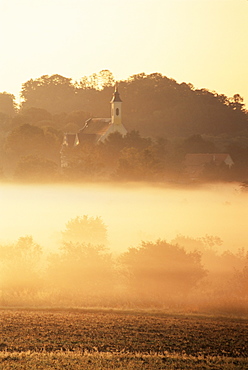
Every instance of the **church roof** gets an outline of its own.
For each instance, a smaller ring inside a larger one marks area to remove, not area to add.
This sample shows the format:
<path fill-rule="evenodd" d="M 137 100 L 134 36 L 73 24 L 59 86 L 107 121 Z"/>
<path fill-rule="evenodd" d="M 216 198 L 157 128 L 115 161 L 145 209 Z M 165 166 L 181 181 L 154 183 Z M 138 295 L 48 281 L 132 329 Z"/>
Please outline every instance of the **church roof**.
<path fill-rule="evenodd" d="M 84 127 L 80 130 L 78 134 L 79 142 L 80 142 L 86 138 L 87 138 L 93 141 L 97 141 L 109 130 L 111 122 L 111 118 L 94 118 L 87 120 Z"/>

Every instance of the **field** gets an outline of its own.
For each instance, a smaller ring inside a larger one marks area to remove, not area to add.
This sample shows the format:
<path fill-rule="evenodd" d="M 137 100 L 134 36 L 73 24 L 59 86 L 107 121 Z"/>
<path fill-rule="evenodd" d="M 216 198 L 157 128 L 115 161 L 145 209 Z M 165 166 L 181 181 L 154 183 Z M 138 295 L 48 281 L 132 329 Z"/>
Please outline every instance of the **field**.
<path fill-rule="evenodd" d="M 137 369 L 244 369 L 248 368 L 248 319 L 236 318 L 184 315 L 147 312 L 88 310 L 5 310 L 0 310 L 0 368 L 4 370 L 11 369 Z"/>

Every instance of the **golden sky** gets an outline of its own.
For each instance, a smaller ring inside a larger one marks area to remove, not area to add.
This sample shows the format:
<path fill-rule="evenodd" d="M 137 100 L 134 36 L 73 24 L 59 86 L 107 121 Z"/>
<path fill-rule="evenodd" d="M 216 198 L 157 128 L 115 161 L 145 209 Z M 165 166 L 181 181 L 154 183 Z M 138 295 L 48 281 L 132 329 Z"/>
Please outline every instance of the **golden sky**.
<path fill-rule="evenodd" d="M 205 88 L 226 94 L 229 98 L 238 92 L 244 99 L 248 107 L 248 0 L 242 0 L 0 0 L 0 43 L 1 47 L 0 70 L 0 92 L 6 91 L 18 95 L 22 84 L 31 78 L 36 78 L 46 74 L 58 74 L 78 80 L 83 76 L 105 69 L 111 70 L 116 79 L 125 79 L 134 74 L 142 72 L 149 73 L 158 72 L 179 82 L 190 82 L 197 88 Z"/>

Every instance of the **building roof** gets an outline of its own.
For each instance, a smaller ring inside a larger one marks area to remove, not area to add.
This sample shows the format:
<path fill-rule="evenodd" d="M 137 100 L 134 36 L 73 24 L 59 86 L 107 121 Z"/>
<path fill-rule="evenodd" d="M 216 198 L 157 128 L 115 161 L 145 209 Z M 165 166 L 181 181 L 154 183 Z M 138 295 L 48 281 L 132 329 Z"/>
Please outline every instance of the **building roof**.
<path fill-rule="evenodd" d="M 86 134 L 104 134 L 107 130 L 108 129 L 111 122 L 111 118 L 92 118 L 88 120 L 87 120 L 84 127 L 78 132 L 82 132 L 82 131 Z"/>
<path fill-rule="evenodd" d="M 79 142 L 80 143 L 86 139 L 88 142 L 88 140 L 93 141 L 97 141 L 103 136 L 104 136 L 109 129 L 111 124 L 111 118 L 93 118 L 88 120 L 87 120 L 84 126 L 79 132 L 78 134 Z"/>
<path fill-rule="evenodd" d="M 208 163 L 214 163 L 217 165 L 221 165 L 221 164 L 231 160 L 232 162 L 230 155 L 226 153 L 195 153 L 193 154 L 186 154 L 185 161 L 186 166 L 197 166 L 204 165 Z"/>
<path fill-rule="evenodd" d="M 79 141 L 78 140 L 78 135 L 74 133 L 66 133 L 64 136 L 63 145 L 70 147 L 70 148 L 78 145 Z"/>
<path fill-rule="evenodd" d="M 204 170 L 206 165 L 211 163 L 216 165 L 217 166 L 224 164 L 228 166 L 230 168 L 234 163 L 232 159 L 229 154 L 225 153 L 196 153 L 192 154 L 187 154 L 185 157 L 184 166 L 185 164 L 185 173 L 191 177 L 191 179 L 197 179 L 201 174 Z"/>

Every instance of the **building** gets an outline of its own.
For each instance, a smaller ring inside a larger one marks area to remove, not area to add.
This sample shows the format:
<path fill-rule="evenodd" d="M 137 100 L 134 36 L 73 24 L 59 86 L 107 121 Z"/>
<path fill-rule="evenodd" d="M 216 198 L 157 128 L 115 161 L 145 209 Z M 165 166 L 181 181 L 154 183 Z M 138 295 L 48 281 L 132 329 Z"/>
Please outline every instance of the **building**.
<path fill-rule="evenodd" d="M 81 144 L 85 141 L 89 142 L 103 142 L 110 134 L 114 132 L 119 132 L 122 136 L 126 135 L 127 131 L 122 122 L 122 100 L 121 100 L 117 85 L 116 84 L 114 93 L 110 103 L 111 105 L 111 118 L 91 118 L 86 121 L 82 129 L 80 129 L 78 133 L 74 134 L 70 133 L 65 133 L 63 143 L 63 145 L 70 147 L 76 146 Z"/>
<path fill-rule="evenodd" d="M 185 169 L 185 174 L 192 180 L 197 180 L 206 168 L 206 166 L 211 165 L 218 167 L 225 165 L 226 167 L 230 169 L 234 164 L 234 163 L 230 155 L 226 153 L 196 153 L 192 154 L 187 154 L 185 157 L 184 165 Z"/>
<path fill-rule="evenodd" d="M 107 118 L 91 118 L 87 120 L 82 128 L 78 133 L 65 133 L 64 136 L 61 152 L 61 166 L 63 167 L 67 166 L 68 160 L 68 150 L 72 149 L 76 147 L 85 143 L 95 143 L 104 142 L 109 135 L 115 132 L 119 132 L 122 136 L 126 135 L 127 131 L 122 122 L 122 101 L 119 93 L 117 83 L 112 98 L 110 102 L 111 106 L 111 117 Z"/>

